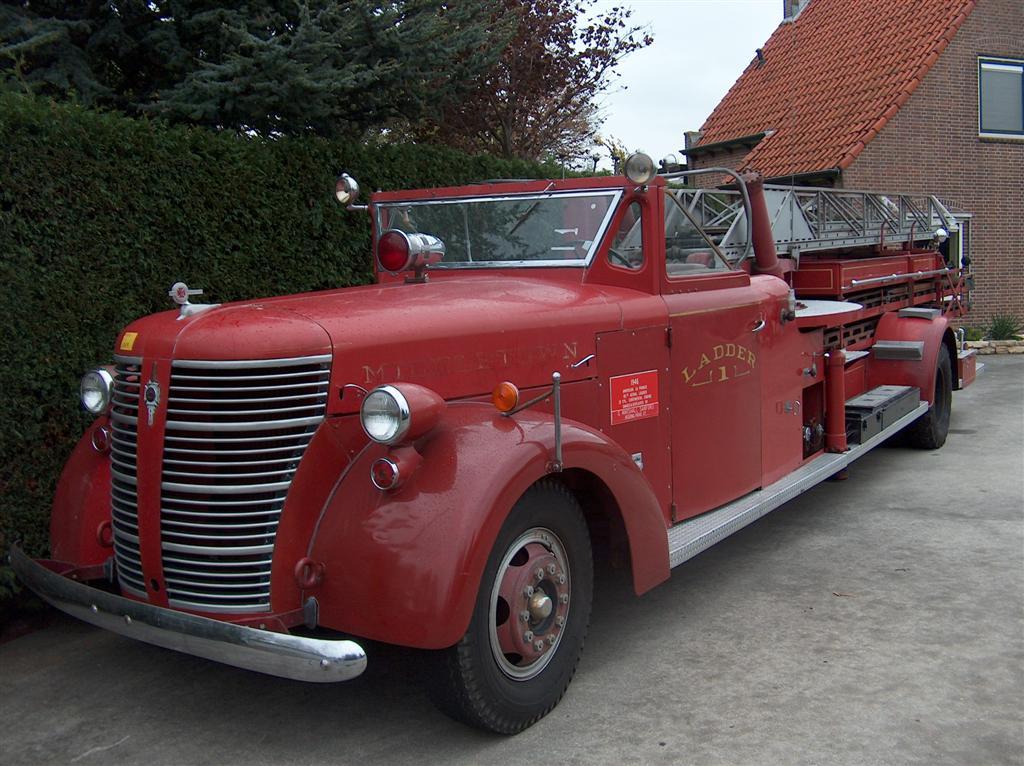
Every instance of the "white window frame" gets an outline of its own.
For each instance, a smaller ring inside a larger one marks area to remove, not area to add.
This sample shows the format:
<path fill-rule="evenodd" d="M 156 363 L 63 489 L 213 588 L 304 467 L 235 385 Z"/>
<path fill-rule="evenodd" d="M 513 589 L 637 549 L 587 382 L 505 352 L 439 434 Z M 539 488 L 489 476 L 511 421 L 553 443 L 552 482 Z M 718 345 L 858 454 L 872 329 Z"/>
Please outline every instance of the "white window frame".
<path fill-rule="evenodd" d="M 983 115 L 982 70 L 987 67 L 991 69 L 1007 71 L 1018 71 L 1021 75 L 1021 87 L 1024 92 L 1024 59 L 1017 59 L 989 56 L 979 56 L 977 72 L 978 84 L 978 133 L 980 137 L 1019 140 L 1024 141 L 1024 114 L 1022 114 L 1022 131 L 1014 131 L 984 130 Z"/>

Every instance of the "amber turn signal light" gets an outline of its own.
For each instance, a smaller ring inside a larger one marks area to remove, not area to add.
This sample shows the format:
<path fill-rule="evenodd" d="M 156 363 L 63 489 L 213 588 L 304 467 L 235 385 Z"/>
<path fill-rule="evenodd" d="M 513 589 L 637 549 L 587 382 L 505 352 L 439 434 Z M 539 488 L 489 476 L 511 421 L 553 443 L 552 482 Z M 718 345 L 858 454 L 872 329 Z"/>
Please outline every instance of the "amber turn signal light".
<path fill-rule="evenodd" d="M 515 408 L 519 401 L 519 392 L 517 387 L 511 382 L 505 381 L 496 386 L 492 394 L 492 400 L 493 404 L 498 411 L 504 413 L 509 412 Z"/>

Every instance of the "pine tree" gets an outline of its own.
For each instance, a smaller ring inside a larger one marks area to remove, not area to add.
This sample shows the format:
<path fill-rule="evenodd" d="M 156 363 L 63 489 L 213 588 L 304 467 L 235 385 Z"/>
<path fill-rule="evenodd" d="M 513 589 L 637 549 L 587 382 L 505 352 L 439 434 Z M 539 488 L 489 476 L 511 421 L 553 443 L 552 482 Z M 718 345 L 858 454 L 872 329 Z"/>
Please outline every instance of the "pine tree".
<path fill-rule="evenodd" d="M 256 0 L 219 3 L 193 0 L 64 3 L 28 0 L 19 5 L 0 7 L 0 74 L 2 85 L 57 97 L 73 97 L 90 106 L 104 106 L 135 114 L 155 114 L 177 121 L 266 135 L 311 134 L 359 137 L 396 119 L 417 120 L 460 93 L 478 72 L 491 67 L 501 49 L 502 27 L 491 22 L 488 0 L 395 0 L 383 4 L 364 0 Z"/>

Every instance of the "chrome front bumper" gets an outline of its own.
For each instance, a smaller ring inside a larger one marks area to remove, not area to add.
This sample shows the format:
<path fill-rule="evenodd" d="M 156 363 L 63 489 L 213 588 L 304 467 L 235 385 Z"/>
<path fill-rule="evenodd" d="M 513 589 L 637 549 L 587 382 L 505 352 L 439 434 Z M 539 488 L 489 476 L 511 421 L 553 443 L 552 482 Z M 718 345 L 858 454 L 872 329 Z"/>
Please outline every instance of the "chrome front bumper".
<path fill-rule="evenodd" d="M 314 639 L 250 628 L 130 600 L 66 578 L 34 561 L 13 545 L 9 552 L 11 565 L 22 582 L 35 593 L 57 608 L 88 623 L 141 641 L 234 666 L 281 677 L 310 682 L 335 682 L 349 680 L 363 673 L 367 663 L 364 650 L 354 641 Z"/>

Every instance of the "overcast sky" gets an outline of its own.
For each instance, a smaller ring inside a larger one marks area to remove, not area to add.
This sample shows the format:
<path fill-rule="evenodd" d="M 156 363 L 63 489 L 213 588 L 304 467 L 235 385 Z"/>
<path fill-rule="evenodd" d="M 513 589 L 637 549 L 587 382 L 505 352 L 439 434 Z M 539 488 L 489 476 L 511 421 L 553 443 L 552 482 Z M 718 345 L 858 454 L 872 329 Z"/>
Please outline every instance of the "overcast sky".
<path fill-rule="evenodd" d="M 715 106 L 782 20 L 783 0 L 597 0 L 595 10 L 620 5 L 633 9 L 632 22 L 649 27 L 654 39 L 653 44 L 624 58 L 616 69 L 621 76 L 614 79 L 611 91 L 603 98 L 605 121 L 598 133 L 603 136 L 612 136 L 624 143 L 628 150 L 643 150 L 657 161 L 670 152 L 678 152 L 684 145 L 683 132 L 698 129 Z M 608 159 L 603 157 L 600 165 L 608 167 Z"/>

